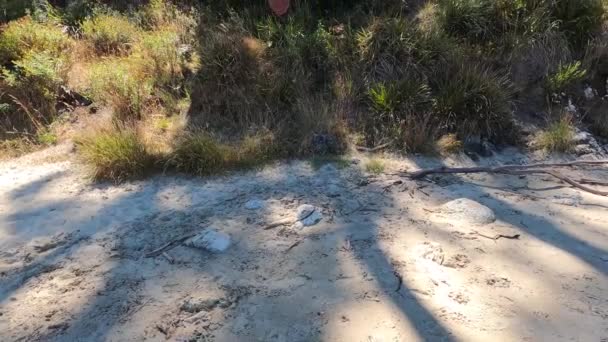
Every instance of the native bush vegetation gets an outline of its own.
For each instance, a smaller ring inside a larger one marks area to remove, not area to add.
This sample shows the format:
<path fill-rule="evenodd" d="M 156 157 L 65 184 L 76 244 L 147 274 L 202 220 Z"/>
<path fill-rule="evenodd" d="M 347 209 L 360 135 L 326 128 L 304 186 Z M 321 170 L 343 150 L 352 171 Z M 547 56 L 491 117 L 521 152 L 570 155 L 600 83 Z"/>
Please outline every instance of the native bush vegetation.
<path fill-rule="evenodd" d="M 608 123 L 600 98 L 606 94 L 608 35 L 604 30 L 605 4 L 603 0 L 547 0 L 315 1 L 292 0 L 289 14 L 279 19 L 269 11 L 264 1 L 247 2 L 230 0 L 208 2 L 156 0 L 144 1 L 111 1 L 65 0 L 57 8 L 42 0 L 18 2 L 7 0 L 2 20 L 8 22 L 0 28 L 0 110 L 2 131 L 53 137 L 52 123 L 65 110 L 64 90 L 74 90 L 109 112 L 109 125 L 121 129 L 106 130 L 94 139 L 80 139 L 79 147 L 89 163 L 100 165 L 97 178 L 123 179 L 141 174 L 141 167 L 150 163 L 130 158 L 126 150 L 154 156 L 155 165 L 203 176 L 229 169 L 254 166 L 274 158 L 343 153 L 351 136 L 362 137 L 355 143 L 373 146 L 389 143 L 393 149 L 414 153 L 455 152 L 469 137 L 499 144 L 519 142 L 518 118 L 540 117 L 551 123 L 542 139 L 548 150 L 565 150 L 566 122 L 552 118 L 550 112 L 576 101 L 587 113 L 568 123 L 588 124 L 597 132 L 608 132 Z M 593 100 L 583 97 L 584 84 L 592 86 L 598 94 Z M 118 154 L 116 164 L 103 156 Z M 62 138 L 36 140 L 51 143 Z M 109 171 L 113 166 L 121 170 L 115 174 Z"/>

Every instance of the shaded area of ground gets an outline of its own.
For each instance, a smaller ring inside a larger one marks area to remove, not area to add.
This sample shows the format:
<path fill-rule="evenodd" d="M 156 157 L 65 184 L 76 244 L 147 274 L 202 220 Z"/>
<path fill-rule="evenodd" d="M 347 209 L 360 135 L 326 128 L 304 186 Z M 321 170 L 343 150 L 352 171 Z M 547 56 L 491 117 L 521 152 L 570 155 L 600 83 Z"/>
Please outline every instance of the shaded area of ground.
<path fill-rule="evenodd" d="M 608 236 L 602 221 L 606 214 L 606 199 L 582 195 L 575 205 L 558 204 L 553 200 L 577 195 L 576 191 L 536 178 L 525 179 L 497 176 L 442 177 L 426 182 L 405 181 L 395 185 L 396 176 L 370 176 L 361 171 L 361 162 L 342 169 L 332 165 L 314 168 L 304 161 L 214 179 L 160 178 L 118 186 L 89 186 L 77 171 L 67 171 L 65 166 L 28 166 L 19 171 L 27 178 L 3 169 L 2 177 L 15 177 L 14 181 L 1 183 L 4 190 L 0 208 L 1 240 L 0 330 L 6 340 L 150 340 L 181 339 L 228 341 L 392 341 L 415 340 L 434 341 L 503 339 L 597 340 L 608 333 L 608 306 L 603 295 L 608 289 Z M 181 246 L 158 258 L 144 258 L 145 253 L 177 237 L 211 226 L 232 236 L 233 244 L 227 252 L 215 255 Z M 493 208 L 498 220 L 489 226 L 475 227 L 436 212 L 437 207 L 451 199 L 466 197 Z M 325 219 L 318 225 L 300 230 L 287 226 L 264 231 L 265 224 L 292 215 L 298 205 L 305 203 L 321 207 Z M 416 251 L 426 243 L 440 244 L 446 262 L 442 265 L 425 261 Z M 472 235 L 472 230 L 522 234 L 520 241 L 492 241 Z M 184 300 L 219 299 L 215 305 L 198 313 L 181 310 Z M 387 171 L 406 166 L 413 168 L 438 163 L 431 160 L 389 160 Z M 246 210 L 243 203 L 256 197 L 267 204 L 261 210 Z M 448 260 L 461 260 L 448 268 Z M 539 190 L 508 190 L 523 187 Z"/>

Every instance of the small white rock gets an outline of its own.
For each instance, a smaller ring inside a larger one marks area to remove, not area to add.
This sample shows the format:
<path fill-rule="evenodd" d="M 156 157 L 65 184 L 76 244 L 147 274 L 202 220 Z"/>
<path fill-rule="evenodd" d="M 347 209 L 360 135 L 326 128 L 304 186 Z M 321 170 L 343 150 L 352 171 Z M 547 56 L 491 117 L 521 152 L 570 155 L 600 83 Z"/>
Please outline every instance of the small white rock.
<path fill-rule="evenodd" d="M 210 229 L 208 229 L 187 240 L 184 245 L 195 248 L 202 249 L 215 253 L 219 253 L 223 252 L 228 249 L 231 244 L 231 239 L 229 235 Z"/>
<path fill-rule="evenodd" d="M 307 226 L 311 226 L 315 225 L 321 221 L 322 219 L 322 215 L 320 211 L 316 210 L 316 211 L 306 218 L 300 221 L 305 227 Z"/>
<path fill-rule="evenodd" d="M 595 93 L 594 89 L 588 86 L 584 91 L 584 94 L 587 100 L 591 100 L 595 97 Z"/>
<path fill-rule="evenodd" d="M 244 207 L 249 210 L 257 210 L 262 209 L 265 205 L 264 201 L 257 199 L 252 199 L 245 203 Z"/>
<path fill-rule="evenodd" d="M 488 224 L 494 222 L 496 219 L 494 212 L 489 208 L 475 201 L 465 198 L 461 198 L 449 202 L 441 206 L 441 211 L 449 215 L 453 218 L 473 224 L 482 225 Z"/>
<path fill-rule="evenodd" d="M 297 220 L 300 221 L 305 218 L 309 216 L 311 214 L 316 210 L 316 207 L 312 205 L 306 204 L 302 204 L 304 205 L 300 205 L 297 209 Z"/>
<path fill-rule="evenodd" d="M 568 206 L 579 206 L 583 199 L 581 195 L 577 193 L 578 194 L 561 196 L 556 196 L 550 201 L 553 203 Z"/>
<path fill-rule="evenodd" d="M 322 216 L 321 209 L 311 205 L 305 204 L 297 208 L 297 222 L 295 226 L 297 228 L 303 228 L 303 227 L 316 225 L 318 223 L 322 220 Z"/>

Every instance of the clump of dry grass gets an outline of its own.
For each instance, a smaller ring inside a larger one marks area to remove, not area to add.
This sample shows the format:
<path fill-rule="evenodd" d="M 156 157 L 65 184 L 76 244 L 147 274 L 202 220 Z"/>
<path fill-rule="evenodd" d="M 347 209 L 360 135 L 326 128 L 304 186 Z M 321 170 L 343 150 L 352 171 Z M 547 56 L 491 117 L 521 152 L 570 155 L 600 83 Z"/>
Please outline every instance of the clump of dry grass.
<path fill-rule="evenodd" d="M 462 151 L 463 147 L 463 141 L 459 140 L 456 134 L 447 134 L 440 137 L 437 141 L 435 145 L 437 150 L 440 154 L 445 155 L 454 154 Z"/>
<path fill-rule="evenodd" d="M 85 164 L 90 167 L 92 178 L 96 180 L 106 180 L 118 183 L 127 180 L 141 177 L 152 170 L 155 161 L 141 138 L 133 127 L 113 127 L 98 128 L 86 134 L 81 135 L 75 139 L 76 146 L 81 157 Z"/>
<path fill-rule="evenodd" d="M 230 144 L 222 143 L 204 130 L 185 132 L 176 140 L 167 162 L 167 168 L 172 168 L 178 171 L 199 176 L 210 175 L 237 168 L 246 168 L 259 165 L 274 158 L 276 149 L 273 136 L 269 133 L 246 137 L 240 141 Z"/>
<path fill-rule="evenodd" d="M 540 134 L 537 141 L 538 147 L 550 152 L 569 152 L 574 146 L 574 129 L 571 116 L 564 115 L 559 119 L 551 124 L 542 132 Z"/>
<path fill-rule="evenodd" d="M 365 167 L 366 171 L 373 174 L 378 175 L 383 173 L 385 169 L 385 164 L 381 159 L 375 158 L 371 158 L 373 159 L 369 159 L 365 164 Z"/>

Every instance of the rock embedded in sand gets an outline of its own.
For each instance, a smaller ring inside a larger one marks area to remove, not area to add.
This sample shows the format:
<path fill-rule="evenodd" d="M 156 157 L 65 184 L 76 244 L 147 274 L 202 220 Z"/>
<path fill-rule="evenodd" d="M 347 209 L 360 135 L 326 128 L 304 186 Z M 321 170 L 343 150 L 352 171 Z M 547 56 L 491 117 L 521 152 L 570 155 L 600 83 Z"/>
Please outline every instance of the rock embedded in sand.
<path fill-rule="evenodd" d="M 471 224 L 482 225 L 488 224 L 494 222 L 496 219 L 494 212 L 489 208 L 475 201 L 465 198 L 461 198 L 448 202 L 441 206 L 441 212 L 450 215 L 451 218 L 464 221 Z"/>
<path fill-rule="evenodd" d="M 245 203 L 244 207 L 249 210 L 257 210 L 262 209 L 265 205 L 264 201 L 257 199 L 252 199 Z"/>
<path fill-rule="evenodd" d="M 184 245 L 195 248 L 202 249 L 215 253 L 219 253 L 223 252 L 228 249 L 231 244 L 231 238 L 226 234 L 216 231 L 212 229 L 207 229 L 202 232 L 187 240 Z"/>
<path fill-rule="evenodd" d="M 297 207 L 297 221 L 296 226 L 299 228 L 316 225 L 318 223 L 322 220 L 322 216 L 321 209 L 309 204 L 305 204 Z"/>
<path fill-rule="evenodd" d="M 186 312 L 193 313 L 198 313 L 202 311 L 210 311 L 217 307 L 227 307 L 231 304 L 229 301 L 223 298 L 206 298 L 199 297 L 195 298 L 190 298 L 185 301 L 181 306 L 181 310 Z"/>

